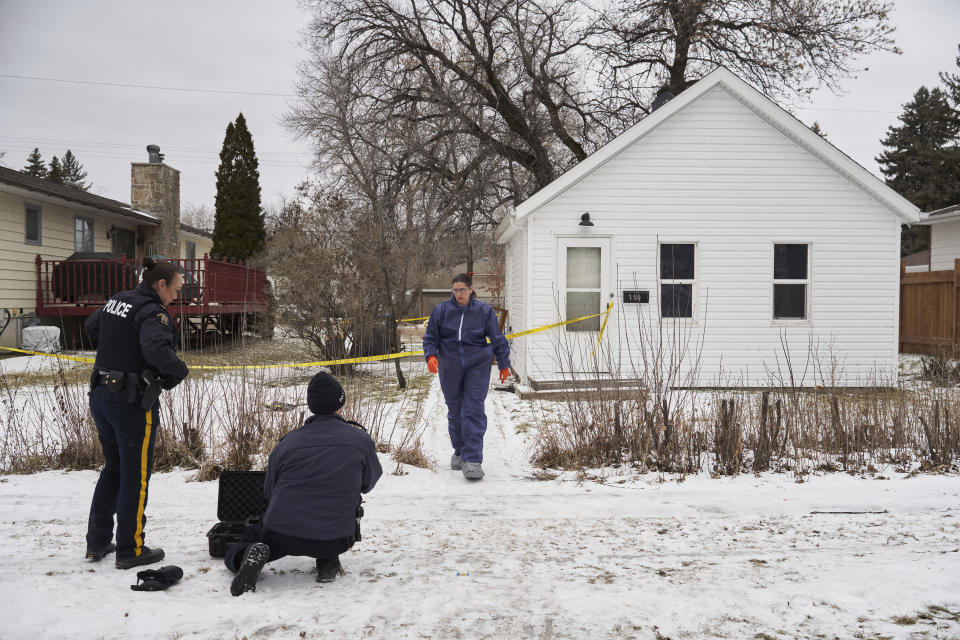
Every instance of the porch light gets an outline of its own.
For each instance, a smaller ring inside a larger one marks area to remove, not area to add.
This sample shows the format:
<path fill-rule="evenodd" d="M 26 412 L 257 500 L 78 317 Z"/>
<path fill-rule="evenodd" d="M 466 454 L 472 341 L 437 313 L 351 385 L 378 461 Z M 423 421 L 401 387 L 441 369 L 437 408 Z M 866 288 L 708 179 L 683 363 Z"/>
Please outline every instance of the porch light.
<path fill-rule="evenodd" d="M 579 226 L 594 226 L 594 223 L 590 219 L 590 215 L 588 211 L 582 214 L 579 224 Z"/>

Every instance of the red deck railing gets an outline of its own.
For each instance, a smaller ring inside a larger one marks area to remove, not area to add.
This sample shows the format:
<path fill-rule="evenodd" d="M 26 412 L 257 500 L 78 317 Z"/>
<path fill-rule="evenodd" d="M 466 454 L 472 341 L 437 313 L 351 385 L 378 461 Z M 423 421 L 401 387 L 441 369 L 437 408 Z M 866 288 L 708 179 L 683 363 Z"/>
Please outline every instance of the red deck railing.
<path fill-rule="evenodd" d="M 135 288 L 139 282 L 140 264 L 138 260 L 123 258 L 104 260 L 44 260 L 38 255 L 36 259 L 37 288 L 36 292 L 37 312 L 39 316 L 62 315 L 90 315 L 111 296 L 120 291 Z M 174 314 L 197 315 L 262 312 L 266 310 L 265 273 L 261 268 L 204 257 L 203 258 L 170 260 L 178 264 L 183 275 L 184 283 L 179 296 L 168 308 Z"/>

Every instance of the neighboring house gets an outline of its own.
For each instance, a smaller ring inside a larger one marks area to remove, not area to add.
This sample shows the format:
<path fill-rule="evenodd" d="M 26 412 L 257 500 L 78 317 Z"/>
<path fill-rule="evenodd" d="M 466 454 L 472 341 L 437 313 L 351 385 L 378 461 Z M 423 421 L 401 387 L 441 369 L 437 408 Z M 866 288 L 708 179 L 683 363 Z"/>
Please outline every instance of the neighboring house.
<path fill-rule="evenodd" d="M 917 222 L 918 209 L 751 86 L 722 67 L 703 78 L 518 206 L 499 226 L 496 239 L 506 246 L 505 283 L 509 330 L 517 331 L 603 311 L 611 301 L 614 305 L 600 347 L 592 357 L 602 323 L 601 317 L 513 340 L 511 362 L 523 381 L 532 386 L 586 374 L 631 379 L 644 377 L 644 360 L 670 386 L 869 385 L 893 382 L 897 375 L 900 224 Z"/>
<path fill-rule="evenodd" d="M 919 224 L 930 226 L 929 270 L 953 270 L 956 259 L 960 258 L 960 204 L 958 204 L 923 214 Z"/>
<path fill-rule="evenodd" d="M 131 205 L 35 177 L 12 169 L 0 167 L 0 328 L 8 312 L 13 320 L 0 337 L 0 346 L 17 347 L 23 323 L 36 315 L 42 323 L 60 325 L 66 334 L 77 335 L 79 322 L 99 306 L 118 284 L 135 286 L 135 282 L 103 283 L 113 273 L 135 274 L 135 264 L 146 254 L 179 259 L 195 303 L 186 313 L 208 314 L 210 309 L 199 307 L 202 285 L 215 294 L 211 271 L 216 273 L 218 281 L 236 289 L 235 281 L 246 282 L 242 266 L 203 260 L 212 248 L 212 234 L 180 223 L 179 171 L 163 163 L 158 147 L 151 145 L 149 163 L 131 163 Z M 71 255 L 96 253 L 99 260 L 108 254 L 117 259 L 126 258 L 128 262 L 101 260 L 101 265 L 78 270 L 72 265 L 63 266 Z M 204 301 L 213 300 L 220 306 L 228 297 L 207 295 Z M 88 283 L 92 272 L 99 279 L 95 287 Z M 109 263 L 125 266 L 101 266 Z"/>
<path fill-rule="evenodd" d="M 475 291 L 478 298 L 495 307 L 502 307 L 503 301 L 503 276 L 502 269 L 492 257 L 485 257 L 474 260 L 472 278 Z M 467 272 L 467 263 L 461 263 L 445 270 L 428 274 L 420 297 L 419 314 L 427 317 L 436 305 L 450 298 L 452 286 L 451 279 L 457 274 Z"/>
<path fill-rule="evenodd" d="M 901 269 L 905 272 L 924 272 L 930 270 L 930 259 L 931 253 L 929 249 L 926 249 L 901 258 Z"/>

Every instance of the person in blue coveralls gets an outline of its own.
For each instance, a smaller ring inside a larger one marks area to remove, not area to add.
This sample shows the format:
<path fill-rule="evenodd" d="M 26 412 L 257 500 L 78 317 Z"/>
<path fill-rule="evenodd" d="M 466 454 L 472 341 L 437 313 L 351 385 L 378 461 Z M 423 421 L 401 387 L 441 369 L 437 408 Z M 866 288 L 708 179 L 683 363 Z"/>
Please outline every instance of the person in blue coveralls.
<path fill-rule="evenodd" d="M 430 315 L 423 340 L 424 354 L 431 373 L 438 374 L 448 411 L 448 428 L 453 451 L 450 468 L 461 471 L 466 479 L 477 480 L 482 478 L 483 442 L 486 426 L 484 403 L 489 387 L 491 355 L 496 355 L 500 381 L 504 383 L 510 374 L 509 345 L 499 329 L 496 312 L 488 304 L 476 299 L 471 276 L 464 272 L 453 277 L 451 298 L 436 306 Z"/>
<path fill-rule="evenodd" d="M 98 561 L 116 550 L 115 567 L 125 569 L 155 563 L 164 558 L 164 550 L 144 545 L 145 512 L 159 420 L 159 397 L 162 389 L 172 389 L 188 375 L 188 366 L 177 356 L 178 332 L 167 307 L 177 296 L 184 282 L 178 267 L 172 262 L 156 262 L 148 256 L 143 261 L 142 281 L 136 289 L 117 293 L 85 321 L 84 330 L 99 343 L 91 379 L 90 406 L 105 460 L 93 495 L 88 522 L 86 559 Z M 116 541 L 114 545 L 114 515 L 116 519 Z"/>

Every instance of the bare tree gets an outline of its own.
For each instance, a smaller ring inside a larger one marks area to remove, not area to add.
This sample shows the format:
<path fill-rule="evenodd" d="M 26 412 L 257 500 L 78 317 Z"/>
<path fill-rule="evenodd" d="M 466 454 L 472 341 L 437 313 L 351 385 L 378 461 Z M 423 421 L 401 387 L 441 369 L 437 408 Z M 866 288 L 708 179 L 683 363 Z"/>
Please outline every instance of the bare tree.
<path fill-rule="evenodd" d="M 180 221 L 190 226 L 207 231 L 213 231 L 215 213 L 205 205 L 188 203 L 181 208 Z"/>
<path fill-rule="evenodd" d="M 274 281 L 278 300 L 282 301 L 279 311 L 283 322 L 298 336 L 312 346 L 314 354 L 324 360 L 341 359 L 352 354 L 348 346 L 351 340 L 344 319 L 353 309 L 346 309 L 346 302 L 356 301 L 347 285 L 355 280 L 355 273 L 343 259 L 346 249 L 336 226 L 348 205 L 334 193 L 313 189 L 305 183 L 298 188 L 297 198 L 282 203 L 268 230 L 267 264 Z"/>
<path fill-rule="evenodd" d="M 362 320 L 368 337 L 382 321 L 389 350 L 400 348 L 396 321 L 414 309 L 427 267 L 433 264 L 436 240 L 451 207 L 449 191 L 439 188 L 435 173 L 426 166 L 437 153 L 442 140 L 431 139 L 430 130 L 418 129 L 415 115 L 407 113 L 405 117 L 390 117 L 416 107 L 410 104 L 388 110 L 381 101 L 370 97 L 380 70 L 345 65 L 339 58 L 317 58 L 313 61 L 309 101 L 288 114 L 286 122 L 294 132 L 314 139 L 317 166 L 329 188 L 336 191 L 346 204 L 336 228 L 327 230 L 342 238 L 343 251 L 339 257 L 354 271 L 351 296 L 366 301 Z M 397 362 L 397 379 L 403 387 L 404 377 Z"/>
<path fill-rule="evenodd" d="M 614 0 L 601 13 L 593 32 L 591 46 L 602 58 L 601 84 L 609 94 L 611 115 L 629 120 L 635 117 L 636 110 L 647 111 L 652 97 L 665 90 L 676 95 L 717 66 L 724 66 L 772 96 L 802 97 L 821 85 L 839 91 L 839 81 L 857 70 L 850 64 L 860 55 L 879 50 L 899 53 L 892 40 L 893 28 L 888 17 L 893 3 L 883 0 Z"/>
<path fill-rule="evenodd" d="M 582 79 L 583 14 L 579 0 L 423 0 L 418 2 L 391 0 L 346 0 L 336 3 L 315 1 L 315 16 L 308 30 L 308 44 L 314 55 L 334 57 L 345 68 L 379 70 L 369 87 L 369 98 L 398 111 L 398 117 L 412 118 L 417 126 L 433 126 L 435 136 L 469 137 L 473 144 L 499 157 L 519 171 L 512 196 L 520 199 L 551 182 L 562 171 L 585 158 L 595 145 L 593 131 L 598 124 L 588 106 L 594 98 Z M 304 99 L 308 101 L 313 78 L 310 64 L 305 70 Z M 454 124 L 443 128 L 432 125 L 442 122 Z"/>

